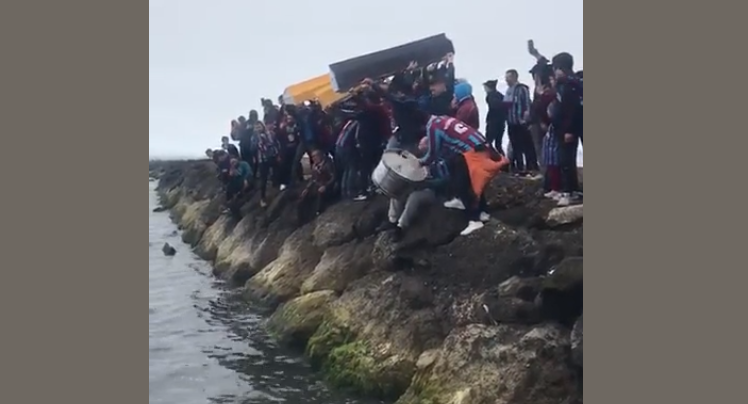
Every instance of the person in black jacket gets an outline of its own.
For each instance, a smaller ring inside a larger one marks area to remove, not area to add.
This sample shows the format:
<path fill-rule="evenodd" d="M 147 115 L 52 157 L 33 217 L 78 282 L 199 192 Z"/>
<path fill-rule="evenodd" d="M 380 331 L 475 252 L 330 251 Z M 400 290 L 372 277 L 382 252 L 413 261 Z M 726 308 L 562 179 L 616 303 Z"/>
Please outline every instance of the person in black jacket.
<path fill-rule="evenodd" d="M 494 145 L 497 150 L 503 153 L 503 148 L 502 144 L 506 126 L 506 108 L 503 103 L 504 96 L 501 92 L 497 90 L 497 80 L 489 80 L 483 83 L 486 94 L 486 102 L 488 106 L 488 112 L 486 118 L 486 138 L 489 143 Z"/>

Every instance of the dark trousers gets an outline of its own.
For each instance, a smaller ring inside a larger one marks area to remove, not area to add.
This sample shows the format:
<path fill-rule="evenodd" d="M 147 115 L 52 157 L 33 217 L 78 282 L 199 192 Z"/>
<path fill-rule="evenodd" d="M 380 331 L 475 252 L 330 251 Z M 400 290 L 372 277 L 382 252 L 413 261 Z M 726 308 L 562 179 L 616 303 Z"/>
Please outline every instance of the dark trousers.
<path fill-rule="evenodd" d="M 481 211 L 487 211 L 487 202 L 484 195 L 476 196 L 472 188 L 471 180 L 467 163 L 463 155 L 459 154 L 447 161 L 447 167 L 450 174 L 448 190 L 449 195 L 461 199 L 466 209 L 468 220 L 473 221 L 479 221 Z"/>
<path fill-rule="evenodd" d="M 579 192 L 580 190 L 578 178 L 577 163 L 578 140 L 576 138 L 571 142 L 567 142 L 562 139 L 559 145 L 559 163 L 561 174 L 561 191 L 565 193 Z"/>
<path fill-rule="evenodd" d="M 260 191 L 261 199 L 265 201 L 266 197 L 267 183 L 269 179 L 272 179 L 273 186 L 277 186 L 279 182 L 278 179 L 279 166 L 276 160 L 270 160 L 268 161 L 264 161 L 259 163 L 259 171 Z"/>
<path fill-rule="evenodd" d="M 503 144 L 503 139 L 505 132 L 506 128 L 506 124 L 503 120 L 499 122 L 487 122 L 486 127 L 486 139 L 488 143 L 492 145 L 500 152 L 504 155 Z"/>
<path fill-rule="evenodd" d="M 372 184 L 371 179 L 372 174 L 382 157 L 383 149 L 380 144 L 373 144 L 369 145 L 362 145 L 358 150 L 359 157 L 358 172 L 358 189 L 362 192 L 366 192 Z"/>
<path fill-rule="evenodd" d="M 301 163 L 304 154 L 307 154 L 311 165 L 311 149 L 303 142 L 301 142 L 296 149 L 295 154 L 293 158 L 294 163 L 291 167 L 291 177 L 303 180 L 304 176 L 303 171 L 303 167 Z"/>
<path fill-rule="evenodd" d="M 278 179 L 280 184 L 291 185 L 296 181 L 301 182 L 303 181 L 303 170 L 301 166 L 301 161 L 296 159 L 296 156 L 298 147 L 287 148 L 284 149 L 280 164 Z"/>
<path fill-rule="evenodd" d="M 510 124 L 508 127 L 508 133 L 513 152 L 513 157 L 516 163 L 516 169 L 521 172 L 528 170 L 529 171 L 537 171 L 539 170 L 537 158 L 529 127 L 527 125 L 519 124 Z"/>
<path fill-rule="evenodd" d="M 360 187 L 361 182 L 359 176 L 361 171 L 360 164 L 361 160 L 358 151 L 355 147 L 341 147 L 337 147 L 335 160 L 337 169 L 340 174 L 339 181 L 341 195 L 346 198 L 351 198 L 363 193 L 364 189 Z"/>
<path fill-rule="evenodd" d="M 331 185 L 325 189 L 325 192 L 321 193 L 318 190 L 318 185 L 314 184 L 309 189 L 308 193 L 301 199 L 297 206 L 297 214 L 299 225 L 303 225 L 321 213 L 335 201 L 335 194 Z"/>
<path fill-rule="evenodd" d="M 240 145 L 240 152 L 242 160 L 248 163 L 252 169 L 253 178 L 257 178 L 258 172 L 258 164 L 255 151 L 250 147 L 246 145 Z"/>
<path fill-rule="evenodd" d="M 231 178 L 226 185 L 225 189 L 226 193 L 226 201 L 229 202 L 241 193 L 244 189 L 244 184 L 243 180 L 240 180 L 236 178 Z"/>

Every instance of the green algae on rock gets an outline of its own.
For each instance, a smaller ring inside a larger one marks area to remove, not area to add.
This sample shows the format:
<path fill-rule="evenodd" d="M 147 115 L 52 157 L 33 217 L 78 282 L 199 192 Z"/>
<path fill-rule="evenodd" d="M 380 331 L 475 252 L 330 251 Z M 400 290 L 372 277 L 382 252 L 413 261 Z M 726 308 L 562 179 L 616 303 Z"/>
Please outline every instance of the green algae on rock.
<path fill-rule="evenodd" d="M 490 326 L 473 324 L 453 331 L 447 338 L 431 364 L 419 369 L 408 390 L 396 404 L 546 404 L 556 404 L 560 399 L 577 395 L 575 375 L 566 364 L 570 342 L 566 331 L 559 326 L 547 325 L 532 327 L 517 325 L 506 325 Z"/>
<path fill-rule="evenodd" d="M 275 311 L 268 321 L 268 328 L 271 334 L 281 343 L 296 346 L 304 347 L 322 322 L 331 302 L 335 300 L 337 297 L 334 291 L 326 290 L 328 291 L 318 291 L 303 295 L 287 302 Z"/>

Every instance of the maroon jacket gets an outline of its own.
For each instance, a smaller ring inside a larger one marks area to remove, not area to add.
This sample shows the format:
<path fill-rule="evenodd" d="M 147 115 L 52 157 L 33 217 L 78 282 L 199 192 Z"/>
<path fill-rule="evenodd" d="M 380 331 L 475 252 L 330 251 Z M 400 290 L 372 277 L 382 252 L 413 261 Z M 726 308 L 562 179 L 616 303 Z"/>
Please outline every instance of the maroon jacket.
<path fill-rule="evenodd" d="M 473 97 L 471 97 L 462 101 L 459 105 L 457 109 L 455 114 L 455 118 L 467 124 L 474 129 L 479 130 L 480 126 L 480 117 L 477 105 Z"/>
<path fill-rule="evenodd" d="M 532 110 L 531 115 L 533 116 L 537 123 L 541 123 L 549 127 L 551 123 L 551 119 L 548 113 L 548 108 L 552 102 L 556 99 L 556 93 L 551 89 L 547 89 L 543 94 L 536 94 L 531 105 Z"/>

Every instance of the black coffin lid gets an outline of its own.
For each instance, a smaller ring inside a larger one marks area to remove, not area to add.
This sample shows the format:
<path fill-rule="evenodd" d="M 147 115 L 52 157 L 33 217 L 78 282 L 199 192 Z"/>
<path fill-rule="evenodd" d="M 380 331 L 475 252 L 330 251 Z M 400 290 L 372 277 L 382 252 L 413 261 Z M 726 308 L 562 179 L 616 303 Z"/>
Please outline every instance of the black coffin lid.
<path fill-rule="evenodd" d="M 401 71 L 412 61 L 417 61 L 421 67 L 439 61 L 446 54 L 454 51 L 453 43 L 443 33 L 402 45 L 345 60 L 329 65 L 333 88 L 339 92 L 343 92 L 355 86 L 365 78 L 377 78 Z"/>

